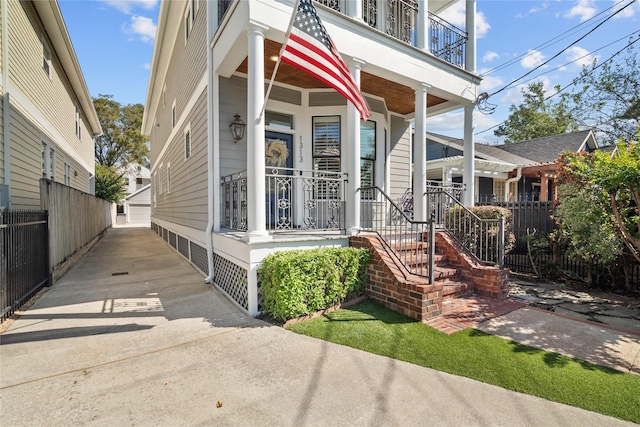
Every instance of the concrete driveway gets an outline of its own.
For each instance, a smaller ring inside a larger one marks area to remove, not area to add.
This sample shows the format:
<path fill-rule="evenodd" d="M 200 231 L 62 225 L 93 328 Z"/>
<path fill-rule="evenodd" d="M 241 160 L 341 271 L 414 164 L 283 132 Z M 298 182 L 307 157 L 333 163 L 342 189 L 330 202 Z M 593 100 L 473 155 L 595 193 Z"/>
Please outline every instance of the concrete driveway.
<path fill-rule="evenodd" d="M 253 425 L 314 426 L 350 425 L 373 426 L 447 425 L 484 426 L 616 426 L 630 423 L 421 367 L 299 335 L 246 316 L 211 286 L 204 284 L 202 276 L 149 229 L 111 229 L 95 247 L 0 337 L 1 399 L 1 424 L 8 426 L 146 425 L 161 426 L 238 426 Z"/>

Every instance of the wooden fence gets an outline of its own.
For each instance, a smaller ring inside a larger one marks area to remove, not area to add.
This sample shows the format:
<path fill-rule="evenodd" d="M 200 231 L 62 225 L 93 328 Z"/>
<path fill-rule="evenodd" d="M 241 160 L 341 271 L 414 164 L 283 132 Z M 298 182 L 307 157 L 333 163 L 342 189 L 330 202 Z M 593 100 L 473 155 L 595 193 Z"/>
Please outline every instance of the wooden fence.
<path fill-rule="evenodd" d="M 59 274 L 54 274 L 66 261 L 112 225 L 111 203 L 92 195 L 46 179 L 40 179 L 41 208 L 49 212 L 49 250 L 50 266 L 54 281 Z"/>

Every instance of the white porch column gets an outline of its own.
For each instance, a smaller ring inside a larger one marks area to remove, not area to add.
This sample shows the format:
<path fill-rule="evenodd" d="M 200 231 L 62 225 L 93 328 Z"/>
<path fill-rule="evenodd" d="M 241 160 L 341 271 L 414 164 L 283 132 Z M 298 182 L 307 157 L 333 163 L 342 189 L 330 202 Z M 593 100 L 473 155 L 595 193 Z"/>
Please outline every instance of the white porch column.
<path fill-rule="evenodd" d="M 431 86 L 425 83 L 421 83 L 415 90 L 415 118 L 414 141 L 414 165 L 413 188 L 414 212 L 414 220 L 423 221 L 427 221 L 426 190 L 426 127 L 427 103 L 427 90 Z"/>
<path fill-rule="evenodd" d="M 346 167 L 348 175 L 347 179 L 346 190 L 345 224 L 348 235 L 354 235 L 358 234 L 360 227 L 360 201 L 361 199 L 359 190 L 361 182 L 360 159 L 360 126 L 361 116 L 352 103 L 348 101 L 347 106 L 346 141 L 342 143 L 342 147 L 346 152 Z M 360 73 L 363 62 L 354 58 L 350 70 L 358 87 L 360 86 Z"/>
<path fill-rule="evenodd" d="M 260 120 L 259 116 L 265 101 L 264 84 L 264 37 L 267 27 L 254 23 L 250 23 L 246 30 L 248 35 L 248 69 L 247 92 L 247 127 L 246 131 L 247 143 L 247 229 L 245 240 L 250 241 L 270 240 L 270 237 L 266 229 L 265 188 L 265 133 L 264 120 Z"/>
<path fill-rule="evenodd" d="M 418 5 L 416 33 L 416 47 L 426 51 L 430 51 L 429 34 L 429 17 L 428 10 L 429 0 L 418 0 Z"/>
<path fill-rule="evenodd" d="M 474 161 L 475 155 L 474 134 L 473 115 L 474 105 L 464 107 L 464 143 L 463 166 L 463 182 L 465 185 L 464 202 L 465 206 L 474 206 L 475 182 L 475 166 Z"/>
<path fill-rule="evenodd" d="M 363 0 L 350 0 L 345 2 L 345 9 L 346 7 L 345 13 L 346 15 L 356 19 L 356 20 L 363 21 L 363 15 L 362 11 L 363 5 Z"/>
<path fill-rule="evenodd" d="M 468 35 L 465 50 L 465 68 L 467 71 L 474 72 L 476 71 L 476 26 L 475 22 L 476 14 L 476 0 L 466 0 L 466 31 Z"/>

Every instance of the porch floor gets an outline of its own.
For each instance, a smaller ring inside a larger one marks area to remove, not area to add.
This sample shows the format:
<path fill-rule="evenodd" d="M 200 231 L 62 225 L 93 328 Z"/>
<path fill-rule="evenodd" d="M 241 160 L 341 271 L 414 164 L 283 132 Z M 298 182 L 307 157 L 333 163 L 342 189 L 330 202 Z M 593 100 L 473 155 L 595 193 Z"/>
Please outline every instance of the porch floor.
<path fill-rule="evenodd" d="M 471 296 L 460 297 L 444 300 L 442 303 L 442 316 L 424 322 L 428 325 L 445 333 L 450 334 L 468 328 L 472 328 L 485 321 L 509 313 L 525 306 L 512 298 L 499 299 L 477 295 L 469 295 Z"/>

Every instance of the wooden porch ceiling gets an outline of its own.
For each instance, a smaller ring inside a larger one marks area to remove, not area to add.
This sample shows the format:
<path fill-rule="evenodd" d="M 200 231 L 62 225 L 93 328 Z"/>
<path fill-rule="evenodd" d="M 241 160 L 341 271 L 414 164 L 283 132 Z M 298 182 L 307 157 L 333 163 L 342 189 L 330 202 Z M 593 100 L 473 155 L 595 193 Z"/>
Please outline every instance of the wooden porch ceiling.
<path fill-rule="evenodd" d="M 363 71 L 361 75 L 361 90 L 365 93 L 384 98 L 389 111 L 405 115 L 413 113 L 415 109 L 414 105 L 415 95 L 414 89 L 368 73 Z M 286 63 L 281 61 L 275 81 L 306 89 L 328 88 L 330 87 L 309 75 Z M 272 74 L 275 64 L 270 58 L 279 54 L 281 48 L 281 44 L 268 39 L 265 42 L 264 66 L 265 78 L 269 79 Z M 427 108 L 446 102 L 445 99 L 428 94 L 427 99 Z M 246 74 L 248 69 L 248 60 L 246 58 L 235 71 Z"/>

